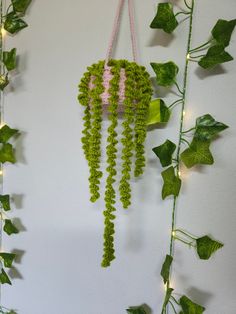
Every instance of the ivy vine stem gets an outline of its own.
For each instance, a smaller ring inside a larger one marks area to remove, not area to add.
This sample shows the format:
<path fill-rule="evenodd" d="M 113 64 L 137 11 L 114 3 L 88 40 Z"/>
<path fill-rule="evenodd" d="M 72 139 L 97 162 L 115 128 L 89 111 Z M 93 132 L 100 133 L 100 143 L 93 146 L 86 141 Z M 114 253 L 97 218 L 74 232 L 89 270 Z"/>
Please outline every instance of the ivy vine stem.
<path fill-rule="evenodd" d="M 186 105 L 186 101 L 187 81 L 188 77 L 189 61 L 190 61 L 188 57 L 190 53 L 191 49 L 192 32 L 193 24 L 193 17 L 195 0 L 192 0 L 192 5 L 191 3 L 190 11 L 189 28 L 187 46 L 185 66 L 183 82 L 182 102 L 181 111 L 180 122 L 179 133 L 179 137 L 176 156 L 175 158 L 177 162 L 176 161 L 176 165 L 175 172 L 176 170 L 176 175 L 179 179 L 180 175 L 179 173 L 180 167 L 180 154 L 183 141 L 183 134 L 184 118 L 184 114 Z M 174 232 L 176 228 L 176 220 L 177 200 L 177 196 L 174 196 L 173 203 L 172 212 L 172 216 L 171 233 L 170 240 L 169 255 L 174 258 L 174 246 L 175 234 Z M 167 281 L 167 285 L 166 296 L 167 298 L 168 291 L 170 287 L 171 277 L 171 273 L 170 271 L 169 277 Z M 166 305 L 165 301 L 164 301 L 162 309 L 162 313 L 166 313 L 168 309 L 168 305 Z"/>

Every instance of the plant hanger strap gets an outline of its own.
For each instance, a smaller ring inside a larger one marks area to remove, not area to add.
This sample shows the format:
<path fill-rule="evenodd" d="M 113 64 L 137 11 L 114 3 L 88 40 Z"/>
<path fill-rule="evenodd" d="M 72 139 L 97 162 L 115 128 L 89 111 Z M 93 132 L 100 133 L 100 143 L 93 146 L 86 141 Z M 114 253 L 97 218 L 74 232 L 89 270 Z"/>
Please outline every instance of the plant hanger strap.
<path fill-rule="evenodd" d="M 118 6 L 115 18 L 113 29 L 110 40 L 106 57 L 106 65 L 111 58 L 115 41 L 116 41 L 121 19 L 121 16 L 122 10 L 124 6 L 125 0 L 119 0 Z M 130 25 L 131 40 L 132 44 L 132 48 L 133 58 L 134 62 L 137 62 L 137 44 L 135 28 L 134 13 L 134 4 L 133 0 L 128 0 L 129 17 Z"/>

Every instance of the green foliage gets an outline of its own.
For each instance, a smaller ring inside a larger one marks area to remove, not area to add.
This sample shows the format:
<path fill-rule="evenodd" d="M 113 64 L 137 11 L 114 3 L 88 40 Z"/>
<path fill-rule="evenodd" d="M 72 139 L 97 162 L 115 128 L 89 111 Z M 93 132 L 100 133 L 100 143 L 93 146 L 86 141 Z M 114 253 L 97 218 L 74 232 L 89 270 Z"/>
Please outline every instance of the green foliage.
<path fill-rule="evenodd" d="M 179 193 L 181 186 L 181 180 L 177 175 L 176 177 L 175 172 L 173 166 L 170 167 L 162 172 L 162 176 L 164 183 L 162 190 L 162 197 L 164 200 L 167 196 L 172 195 L 176 196 L 176 198 L 179 194 Z"/>
<path fill-rule="evenodd" d="M 12 222 L 10 219 L 5 219 L 4 224 L 3 230 L 9 235 L 15 234 L 19 233 L 19 231 L 16 227 Z"/>
<path fill-rule="evenodd" d="M 152 149 L 153 151 L 157 156 L 160 160 L 162 166 L 164 167 L 168 166 L 172 164 L 172 156 L 176 148 L 176 145 L 172 142 L 170 140 L 166 140 L 165 143 L 164 143 L 161 145 Z"/>
<path fill-rule="evenodd" d="M 112 67 L 112 73 L 113 77 L 110 83 L 109 95 L 111 95 L 109 99 L 109 106 L 108 108 L 110 124 L 107 131 L 109 136 L 108 135 L 107 142 L 108 144 L 106 149 L 107 161 L 108 167 L 107 168 L 108 176 L 106 182 L 105 200 L 106 208 L 104 212 L 105 221 L 104 222 L 105 226 L 104 233 L 104 251 L 102 263 L 101 262 L 102 267 L 106 267 L 110 266 L 111 261 L 115 259 L 114 251 L 114 237 L 115 229 L 113 220 L 115 219 L 115 215 L 113 213 L 117 210 L 114 206 L 115 202 L 116 194 L 115 190 L 113 186 L 115 182 L 115 177 L 117 173 L 116 168 L 116 157 L 117 149 L 116 147 L 118 143 L 116 130 L 118 123 L 118 114 L 117 112 L 119 96 L 118 95 L 119 87 L 120 71 L 121 67 L 120 63 L 119 63 Z"/>
<path fill-rule="evenodd" d="M 127 311 L 127 313 L 136 314 L 147 314 L 147 313 L 143 306 L 139 306 L 141 307 L 131 307 L 125 311 Z"/>
<path fill-rule="evenodd" d="M 183 312 L 183 314 L 202 314 L 205 310 L 205 308 L 200 305 L 197 304 L 192 301 L 186 296 L 182 296 L 179 301 L 180 304 L 182 308 Z"/>
<path fill-rule="evenodd" d="M 223 244 L 214 240 L 213 240 L 208 236 L 204 236 L 200 238 L 199 237 L 196 241 L 197 245 L 197 252 L 200 258 L 200 259 L 207 260 L 211 257 L 214 252 L 223 247 Z"/>
<path fill-rule="evenodd" d="M 16 256 L 16 254 L 9 253 L 5 253 L 1 252 L 0 255 L 0 259 L 1 257 L 4 263 L 4 266 L 7 268 L 11 268 L 12 266 L 12 264 Z"/>
<path fill-rule="evenodd" d="M 9 83 L 8 75 L 0 75 L 0 89 L 2 92 Z"/>
<path fill-rule="evenodd" d="M 233 58 L 229 53 L 224 50 L 225 49 L 223 45 L 215 45 L 211 47 L 210 47 L 206 54 L 203 58 L 202 57 L 198 63 L 202 68 L 207 69 L 213 68 L 215 66 L 223 63 L 228 62 L 233 60 Z"/>
<path fill-rule="evenodd" d="M 177 21 L 173 11 L 173 4 L 169 3 L 159 3 L 158 6 L 157 14 L 156 15 L 150 26 L 151 28 L 158 29 L 163 29 L 164 31 L 168 33 L 172 33 L 178 25 L 178 21 Z"/>
<path fill-rule="evenodd" d="M 4 25 L 4 29 L 9 32 L 9 33 L 14 34 L 27 27 L 28 25 L 24 20 L 19 17 L 17 13 L 13 11 L 7 14 L 6 19 Z"/>
<path fill-rule="evenodd" d="M 6 67 L 8 71 L 10 71 L 16 68 L 16 48 L 11 49 L 13 50 L 8 51 L 4 51 L 3 54 L 3 62 Z"/>
<path fill-rule="evenodd" d="M 176 77 L 178 73 L 178 67 L 174 62 L 170 61 L 166 63 L 151 63 L 151 65 L 156 75 L 156 77 L 158 85 L 168 87 L 174 84 L 175 82 Z"/>
<path fill-rule="evenodd" d="M 164 284 L 166 284 L 168 282 L 170 274 L 170 268 L 173 261 L 173 257 L 169 255 L 166 255 L 165 261 L 164 262 L 162 266 L 161 273 L 162 279 L 163 277 Z"/>
<path fill-rule="evenodd" d="M 31 2 L 31 0 L 11 0 L 12 2 L 12 6 L 13 4 L 14 11 L 24 14 L 25 14 L 25 13 Z"/>
<path fill-rule="evenodd" d="M 214 163 L 214 159 L 210 151 L 209 147 L 211 142 L 208 140 L 203 141 L 196 138 L 194 138 L 192 142 L 188 148 L 181 154 L 181 159 L 187 168 L 190 168 L 198 164 L 211 165 Z"/>
<path fill-rule="evenodd" d="M 0 162 L 3 163 L 8 162 L 13 163 L 17 162 L 16 161 L 14 154 L 13 147 L 11 144 L 7 143 L 6 144 L 4 143 L 1 148 L 0 151 Z"/>
<path fill-rule="evenodd" d="M 196 138 L 200 140 L 210 140 L 214 139 L 217 134 L 229 127 L 223 123 L 219 122 L 216 121 L 210 114 L 206 114 L 196 119 L 196 130 L 194 136 Z"/>
<path fill-rule="evenodd" d="M 11 282 L 7 274 L 3 268 L 2 269 L 0 275 L 0 283 L 3 284 L 7 284 L 11 285 Z"/>
<path fill-rule="evenodd" d="M 169 121 L 170 115 L 170 111 L 163 100 L 161 99 L 155 99 L 150 102 L 149 107 L 148 115 L 147 120 L 147 124 L 148 126 L 153 125 L 159 123 L 166 123 Z"/>
<path fill-rule="evenodd" d="M 213 38 L 217 41 L 217 43 L 226 47 L 229 45 L 231 38 L 232 33 L 236 25 L 236 19 L 228 21 L 227 20 L 219 19 L 216 24 L 212 30 L 212 34 Z"/>
<path fill-rule="evenodd" d="M 0 127 L 0 143 L 7 143 L 9 140 L 11 138 L 19 132 L 18 130 L 10 128 L 8 125 L 4 125 L 1 129 Z"/>
<path fill-rule="evenodd" d="M 144 143 L 146 138 L 147 132 L 147 125 L 146 123 L 148 115 L 149 108 L 149 104 L 151 100 L 152 90 L 150 81 L 150 77 L 148 73 L 145 68 L 136 65 L 135 70 L 136 88 L 134 92 L 136 100 L 135 121 L 135 125 L 134 129 L 135 133 L 135 138 L 134 142 L 135 148 L 135 166 L 134 173 L 135 177 L 139 176 L 143 173 L 143 169 L 145 165 L 145 150 Z"/>
<path fill-rule="evenodd" d="M 0 195 L 0 202 L 2 207 L 5 211 L 9 211 L 11 210 L 10 203 L 10 196 L 8 195 Z"/>

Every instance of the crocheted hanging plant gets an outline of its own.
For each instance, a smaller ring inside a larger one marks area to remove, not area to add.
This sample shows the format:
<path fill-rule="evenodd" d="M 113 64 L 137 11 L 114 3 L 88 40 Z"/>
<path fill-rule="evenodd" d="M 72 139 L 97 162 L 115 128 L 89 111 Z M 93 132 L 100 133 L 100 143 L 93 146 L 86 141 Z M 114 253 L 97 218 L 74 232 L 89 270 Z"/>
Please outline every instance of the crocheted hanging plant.
<path fill-rule="evenodd" d="M 122 125 L 123 129 L 121 138 L 122 148 L 122 164 L 119 170 L 122 174 L 119 184 L 120 199 L 124 208 L 128 208 L 131 203 L 131 191 L 130 182 L 133 156 L 135 157 L 134 174 L 137 177 L 143 173 L 143 169 L 145 165 L 144 148 L 144 143 L 146 136 L 146 123 L 149 105 L 151 99 L 152 91 L 149 75 L 143 66 L 139 66 L 137 63 L 124 60 L 110 60 L 107 64 L 103 61 L 93 64 L 84 75 L 79 86 L 79 101 L 84 107 L 84 127 L 82 140 L 84 153 L 90 169 L 90 175 L 89 179 L 90 185 L 91 201 L 95 202 L 100 196 L 99 190 L 100 180 L 103 174 L 100 168 L 101 146 L 101 132 L 103 109 L 107 109 L 110 124 L 107 130 L 107 145 L 106 149 L 107 163 L 107 173 L 105 193 L 104 199 L 106 208 L 104 212 L 105 219 L 104 242 L 104 252 L 102 266 L 107 267 L 115 257 L 114 252 L 114 235 L 115 231 L 114 224 L 115 214 L 116 192 L 114 187 L 117 170 L 117 152 L 118 136 L 117 132 L 118 118 L 118 113 L 123 110 L 123 121 Z"/>

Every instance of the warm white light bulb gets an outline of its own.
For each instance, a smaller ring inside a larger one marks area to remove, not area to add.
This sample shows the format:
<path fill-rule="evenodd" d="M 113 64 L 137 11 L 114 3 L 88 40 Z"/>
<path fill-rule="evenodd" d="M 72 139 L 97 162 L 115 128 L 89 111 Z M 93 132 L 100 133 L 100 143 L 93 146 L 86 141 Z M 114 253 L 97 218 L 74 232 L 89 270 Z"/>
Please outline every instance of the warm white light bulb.
<path fill-rule="evenodd" d="M 2 37 L 5 37 L 7 32 L 6 31 L 2 26 L 1 31 Z"/>
<path fill-rule="evenodd" d="M 187 114 L 185 113 L 187 112 L 183 111 L 183 117 Z"/>
<path fill-rule="evenodd" d="M 187 60 L 191 59 L 190 58 L 190 54 L 188 52 L 187 56 Z"/>
<path fill-rule="evenodd" d="M 181 175 L 181 171 L 178 171 L 179 178 Z"/>
<path fill-rule="evenodd" d="M 176 231 L 172 231 L 172 237 L 176 238 L 175 237 L 176 235 Z"/>
<path fill-rule="evenodd" d="M 0 170 L 0 176 L 4 175 L 3 174 L 3 170 L 1 168 Z"/>

